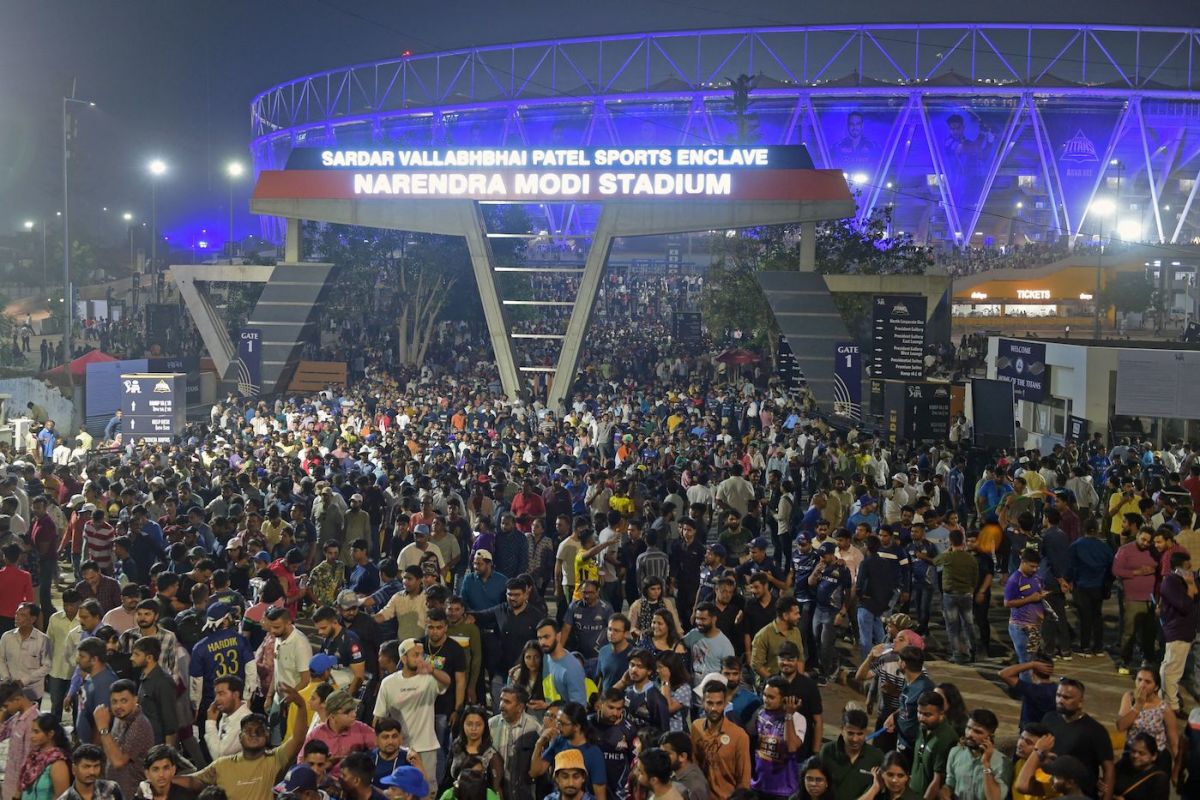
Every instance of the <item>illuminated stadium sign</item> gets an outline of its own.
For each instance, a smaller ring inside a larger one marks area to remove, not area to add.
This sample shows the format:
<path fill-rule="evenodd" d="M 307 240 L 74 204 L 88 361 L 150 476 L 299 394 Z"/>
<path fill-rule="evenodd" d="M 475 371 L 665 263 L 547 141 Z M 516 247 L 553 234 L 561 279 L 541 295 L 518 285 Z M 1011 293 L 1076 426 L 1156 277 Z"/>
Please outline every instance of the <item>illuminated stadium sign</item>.
<path fill-rule="evenodd" d="M 263 171 L 254 198 L 364 199 L 384 198 L 461 199 L 524 202 L 542 200 L 589 201 L 668 198 L 785 201 L 845 199 L 849 193 L 840 170 L 815 170 L 807 149 L 802 146 L 699 146 L 689 147 L 471 148 L 347 149 L 298 148 L 291 152 L 284 171 Z"/>

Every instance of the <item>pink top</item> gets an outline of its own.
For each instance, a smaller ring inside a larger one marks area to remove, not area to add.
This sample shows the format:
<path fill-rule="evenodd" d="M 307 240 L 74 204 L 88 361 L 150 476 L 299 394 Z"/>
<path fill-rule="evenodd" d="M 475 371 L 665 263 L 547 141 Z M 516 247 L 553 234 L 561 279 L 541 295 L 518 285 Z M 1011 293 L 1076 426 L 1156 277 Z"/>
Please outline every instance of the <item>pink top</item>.
<path fill-rule="evenodd" d="M 337 762 L 354 751 L 359 750 L 369 751 L 375 747 L 376 743 L 375 733 L 372 727 L 356 719 L 348 729 L 340 734 L 334 732 L 327 721 L 322 723 L 310 731 L 305 740 L 305 744 L 313 740 L 319 740 L 325 742 L 329 748 L 331 762 Z M 303 763 L 302 749 L 296 763 Z"/>

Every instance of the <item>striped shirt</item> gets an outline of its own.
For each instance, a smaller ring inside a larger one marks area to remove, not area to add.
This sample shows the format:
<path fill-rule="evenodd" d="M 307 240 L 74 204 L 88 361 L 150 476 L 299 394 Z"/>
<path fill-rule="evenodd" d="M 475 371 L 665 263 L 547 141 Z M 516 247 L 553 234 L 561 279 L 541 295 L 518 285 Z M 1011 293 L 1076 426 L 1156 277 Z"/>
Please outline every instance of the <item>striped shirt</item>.
<path fill-rule="evenodd" d="M 112 543 L 115 536 L 114 528 L 106 522 L 97 523 L 93 521 L 89 521 L 84 524 L 83 533 L 87 559 L 95 561 L 105 575 L 111 575 L 113 567 L 113 548 Z"/>

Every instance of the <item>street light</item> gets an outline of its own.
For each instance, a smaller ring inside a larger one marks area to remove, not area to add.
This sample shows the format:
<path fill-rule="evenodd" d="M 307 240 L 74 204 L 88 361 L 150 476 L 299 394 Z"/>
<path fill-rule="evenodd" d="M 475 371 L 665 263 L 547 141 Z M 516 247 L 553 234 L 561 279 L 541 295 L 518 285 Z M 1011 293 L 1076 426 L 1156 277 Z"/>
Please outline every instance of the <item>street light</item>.
<path fill-rule="evenodd" d="M 63 221 L 63 278 L 64 282 L 63 293 L 64 319 L 63 342 L 64 357 L 69 361 L 73 354 L 71 343 L 71 332 L 73 312 L 70 278 L 70 264 L 71 242 L 69 234 L 69 148 L 70 130 L 68 112 L 68 105 L 72 103 L 94 108 L 96 103 L 75 98 L 73 85 L 71 97 L 62 97 L 62 151 L 63 207 L 61 214 Z"/>
<path fill-rule="evenodd" d="M 1097 258 L 1093 330 L 1093 338 L 1098 341 L 1101 334 L 1101 319 L 1100 300 L 1104 247 L 1104 221 L 1116 212 L 1116 204 L 1111 198 L 1101 197 L 1093 201 L 1088 210 L 1100 220 L 1100 248 Z"/>
<path fill-rule="evenodd" d="M 233 198 L 234 182 L 244 174 L 244 165 L 240 162 L 235 161 L 228 163 L 226 171 L 230 180 L 229 185 L 229 263 L 233 265 L 234 249 L 234 219 Z"/>
<path fill-rule="evenodd" d="M 161 159 L 155 158 L 148 163 L 147 168 L 151 176 L 152 200 L 151 241 L 152 245 L 150 267 L 150 272 L 155 275 L 156 301 L 161 299 L 158 281 L 156 273 L 157 269 L 157 189 L 158 179 L 167 172 L 167 165 Z"/>
<path fill-rule="evenodd" d="M 43 287 L 47 284 L 47 226 L 44 220 L 25 220 L 23 224 L 26 231 L 32 232 L 35 226 L 41 225 L 42 233 L 42 246 Z"/>

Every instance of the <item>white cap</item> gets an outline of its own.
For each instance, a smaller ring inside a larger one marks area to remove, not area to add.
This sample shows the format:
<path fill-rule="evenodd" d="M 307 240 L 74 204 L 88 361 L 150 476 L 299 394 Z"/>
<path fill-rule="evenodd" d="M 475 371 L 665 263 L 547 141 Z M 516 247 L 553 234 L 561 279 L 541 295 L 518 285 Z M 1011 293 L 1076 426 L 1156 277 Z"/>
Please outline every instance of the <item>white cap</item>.
<path fill-rule="evenodd" d="M 711 681 L 719 682 L 722 685 L 728 687 L 728 681 L 722 673 L 718 672 L 710 672 L 704 676 L 694 689 L 696 696 L 703 699 L 703 694 L 704 686 Z"/>

